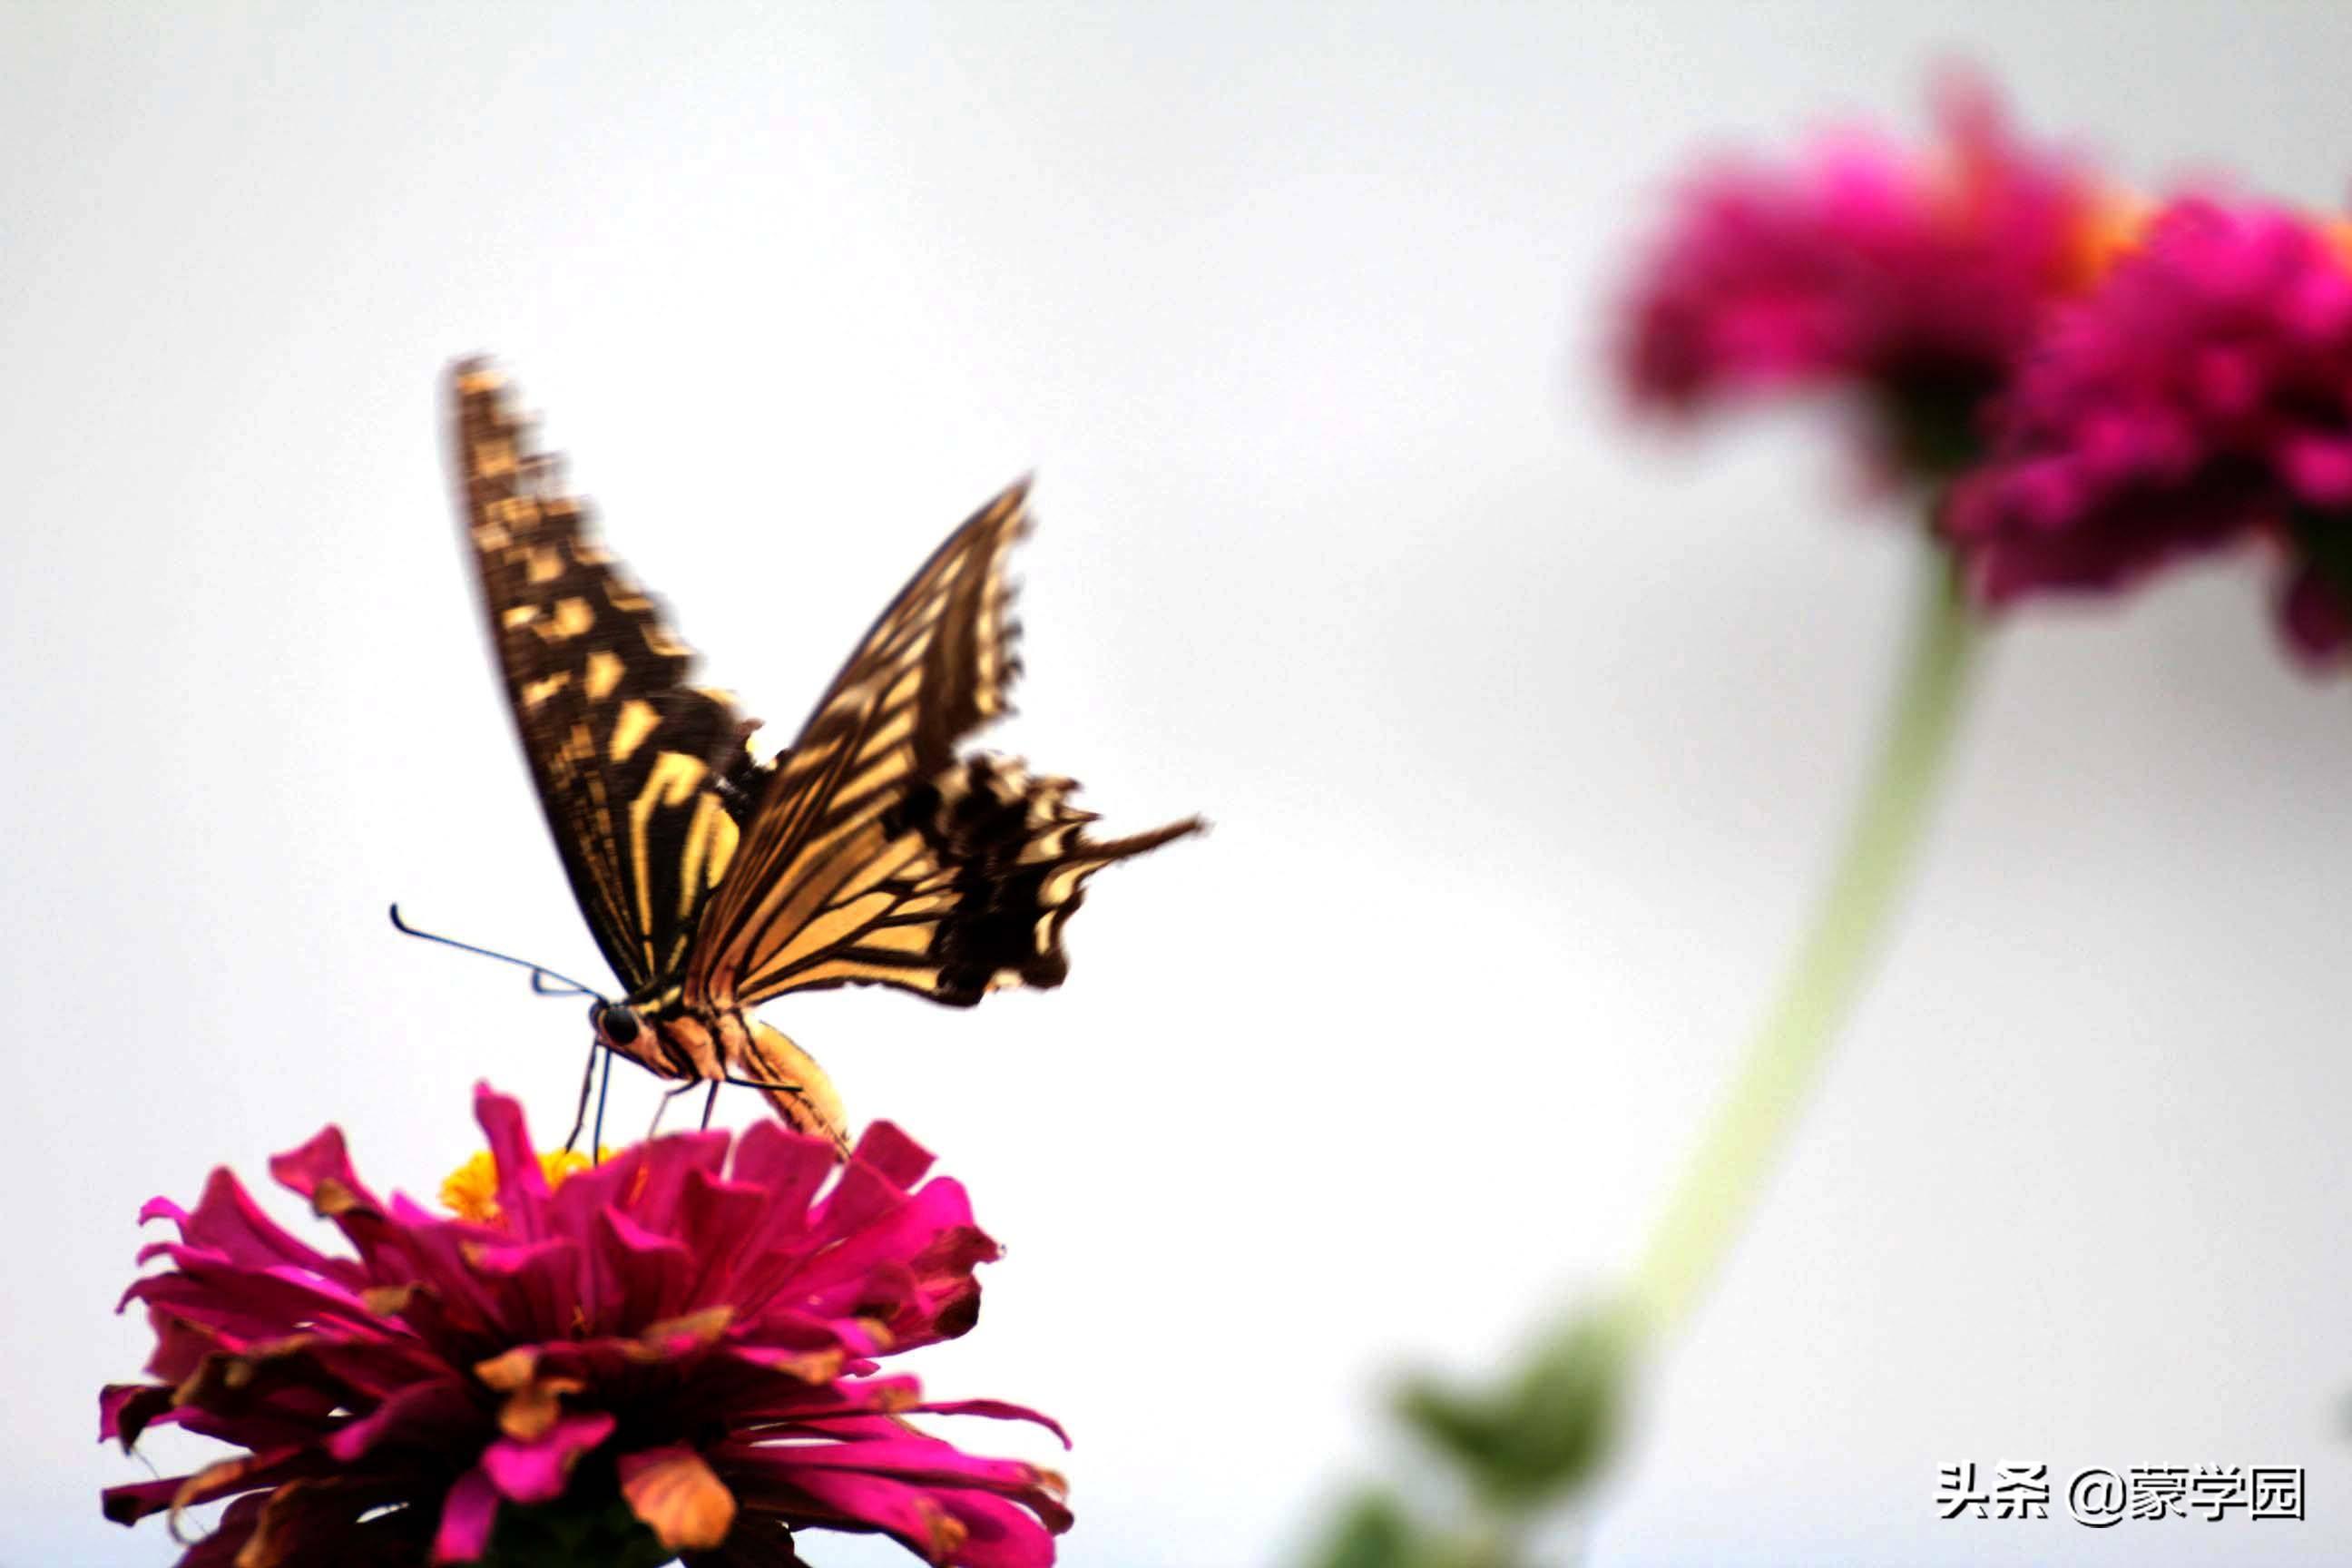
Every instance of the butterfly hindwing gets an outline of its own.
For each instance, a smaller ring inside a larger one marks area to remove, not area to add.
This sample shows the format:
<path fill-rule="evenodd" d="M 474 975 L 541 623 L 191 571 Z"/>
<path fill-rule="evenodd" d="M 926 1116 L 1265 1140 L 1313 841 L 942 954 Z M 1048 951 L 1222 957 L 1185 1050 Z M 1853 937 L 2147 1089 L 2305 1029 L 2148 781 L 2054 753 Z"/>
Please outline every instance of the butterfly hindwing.
<path fill-rule="evenodd" d="M 823 871 L 806 877 L 809 894 L 830 888 L 832 896 L 805 924 L 784 928 L 746 963 L 741 998 L 747 1005 L 789 991 L 856 984 L 885 984 L 917 992 L 949 1005 L 970 1005 L 994 989 L 1019 984 L 1044 989 L 1062 984 L 1069 966 L 1060 941 L 1062 928 L 1082 901 L 1086 879 L 1106 866 L 1198 829 L 1191 819 L 1118 840 L 1093 840 L 1084 829 L 1096 816 L 1068 805 L 1073 780 L 1032 775 L 1014 759 L 978 753 L 954 763 L 845 841 Z"/>
<path fill-rule="evenodd" d="M 467 528 L 511 710 L 545 813 L 583 912 L 609 963 L 633 995 L 660 989 L 683 971 L 702 902 L 726 873 L 739 839 L 735 815 L 761 784 L 745 742 L 750 729 L 723 694 L 687 685 L 694 657 L 666 626 L 660 609 L 592 539 L 584 505 L 559 489 L 553 461 L 536 453 L 496 374 L 472 363 L 459 366 L 454 385 L 457 456 Z"/>

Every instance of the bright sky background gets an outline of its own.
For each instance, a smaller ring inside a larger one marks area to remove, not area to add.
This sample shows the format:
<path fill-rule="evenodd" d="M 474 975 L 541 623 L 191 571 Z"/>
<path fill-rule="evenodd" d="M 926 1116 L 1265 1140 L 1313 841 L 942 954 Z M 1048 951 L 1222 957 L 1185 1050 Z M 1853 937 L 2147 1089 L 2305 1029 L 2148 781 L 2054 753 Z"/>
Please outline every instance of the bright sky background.
<path fill-rule="evenodd" d="M 998 745 L 1080 777 L 1114 829 L 1204 810 L 1216 833 L 1104 876 L 1073 932 L 1073 983 L 955 1015 L 892 994 L 837 993 L 770 1013 L 831 1067 L 855 1114 L 892 1116 L 941 1152 L 1006 1244 L 979 1332 L 912 1363 L 941 1395 L 1019 1398 L 1074 1429 L 1072 1564 L 1232 1568 L 1291 1561 L 1339 1488 L 1412 1463 L 1382 1418 L 1383 1379 L 1413 1362 L 1479 1369 L 1632 1256 L 1814 891 L 1885 689 L 1911 562 L 1903 520 L 1851 505 L 1843 452 L 1811 420 L 1780 416 L 1685 447 L 1628 427 L 1600 368 L 1609 300 L 1676 171 L 1731 141 L 1779 146 L 1843 113 L 1917 129 L 1930 66 L 1955 50 L 1997 73 L 2030 126 L 2074 135 L 2138 182 L 2219 167 L 2306 202 L 2337 201 L 2352 174 L 2352 11 L 2327 5 L 999 6 L 119 5 L 0 0 L 0 465 L 8 750 L 0 945 L 11 1009 L 0 1565 L 166 1563 L 164 1533 L 100 1522 L 96 1489 L 147 1472 L 94 1441 L 98 1385 L 136 1374 L 145 1330 L 109 1312 L 132 1271 L 137 1206 L 341 1123 L 371 1179 L 424 1194 L 472 1147 L 467 1091 L 487 1076 L 561 1131 L 587 1034 L 503 969 L 395 938 L 382 908 L 577 971 L 597 963 L 548 845 L 490 676 L 441 467 L 439 381 L 457 354 L 500 354 L 623 552 L 751 710 L 789 727 L 881 603 L 956 520 L 1033 467 L 1042 530 L 1022 553 L 1029 676 Z M 2352 1553 L 2352 1250 L 2345 1248 L 2352 698 L 2284 667 L 2252 569 L 2186 574 L 2119 613 L 2035 614 L 2002 637 L 1901 935 L 1756 1226 L 1650 1393 L 1637 1446 L 1594 1522 L 1594 1562 L 2291 1563 Z M 2307 1525 L 1938 1523 L 1938 1464 L 2309 1466 Z M 908 1561 L 880 1543 L 824 1542 L 825 1565 Z"/>

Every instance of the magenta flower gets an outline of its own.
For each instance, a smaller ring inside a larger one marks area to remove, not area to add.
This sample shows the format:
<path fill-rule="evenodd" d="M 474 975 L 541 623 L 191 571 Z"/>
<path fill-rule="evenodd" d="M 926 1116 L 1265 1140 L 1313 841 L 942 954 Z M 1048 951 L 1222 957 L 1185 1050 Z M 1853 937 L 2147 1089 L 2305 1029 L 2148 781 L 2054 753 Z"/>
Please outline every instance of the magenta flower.
<path fill-rule="evenodd" d="M 2292 557 L 2280 616 L 2293 647 L 2314 659 L 2341 651 L 2347 633 L 2343 605 L 2324 564 L 2342 553 L 2352 512 L 2352 279 L 2342 232 L 2278 207 L 2195 199 L 2175 203 L 2158 216 L 2143 248 L 2119 265 L 2104 287 L 2059 315 L 2043 345 L 2000 406 L 1995 462 L 1959 486 L 1943 521 L 1978 598 L 1995 605 L 2045 592 L 2112 590 L 2137 580 L 2168 562 L 2259 537 L 2282 544 Z"/>
<path fill-rule="evenodd" d="M 1983 400 L 2000 387 L 2053 300 L 2080 289 L 2101 268 L 2117 231 L 2122 208 L 2072 162 L 2013 141 L 1988 90 L 1957 79 L 1940 95 L 1943 149 L 1925 157 L 1864 132 L 1827 138 L 1804 163 L 1788 170 L 1727 163 L 1697 178 L 1642 269 L 1620 348 L 1622 378 L 1639 405 L 1685 415 L 1741 395 L 1792 389 L 1843 389 L 1863 394 L 1876 461 L 1894 471 L 1945 476 L 1979 450 L 1973 425 Z"/>
<path fill-rule="evenodd" d="M 828 1144 L 764 1121 L 736 1139 L 717 1131 L 665 1136 L 549 1186 L 514 1101 L 480 1089 L 476 1110 L 496 1162 L 496 1216 L 488 1222 L 431 1214 L 403 1197 L 382 1201 L 359 1181 L 335 1128 L 271 1163 L 272 1174 L 339 1227 L 356 1258 L 317 1252 L 267 1217 L 231 1173 L 216 1171 L 193 1212 L 158 1197 L 142 1215 L 173 1220 L 181 1236 L 142 1251 L 170 1265 L 136 1281 L 123 1298 L 144 1302 L 157 1338 L 149 1383 L 110 1386 L 101 1396 L 101 1435 L 131 1446 L 148 1427 L 173 1424 L 246 1450 L 190 1475 L 109 1489 L 103 1509 L 119 1522 L 228 1498 L 217 1528 L 179 1558 L 181 1568 L 292 1568 L 472 1563 L 520 1538 L 576 1540 L 578 1521 L 614 1517 L 640 1544 L 701 1568 L 781 1568 L 794 1562 L 793 1530 L 884 1531 L 934 1565 L 1040 1568 L 1070 1522 L 1057 1476 L 1025 1464 L 974 1457 L 901 1419 L 919 1411 L 1046 1420 L 994 1401 L 926 1405 L 913 1378 L 878 1375 L 877 1358 L 962 1334 L 978 1317 L 976 1266 L 999 1256 L 953 1180 L 919 1181 L 931 1157 L 888 1124 L 873 1126 L 845 1162 Z"/>

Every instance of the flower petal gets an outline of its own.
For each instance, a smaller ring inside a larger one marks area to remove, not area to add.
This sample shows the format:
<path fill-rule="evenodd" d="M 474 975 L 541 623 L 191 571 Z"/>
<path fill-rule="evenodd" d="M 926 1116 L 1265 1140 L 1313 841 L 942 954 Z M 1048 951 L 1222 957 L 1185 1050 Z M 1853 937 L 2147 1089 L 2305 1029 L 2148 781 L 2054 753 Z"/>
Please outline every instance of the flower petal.
<path fill-rule="evenodd" d="M 944 1415 L 962 1415 L 995 1419 L 1020 1420 L 1039 1426 L 1055 1435 L 1066 1451 L 1074 1446 L 1069 1436 L 1058 1422 L 1036 1411 L 1018 1405 L 989 1399 L 969 1399 L 959 1401 L 928 1403 L 907 1407 L 911 1411 Z"/>
<path fill-rule="evenodd" d="M 172 1407 L 172 1391 L 167 1387 L 152 1384 L 108 1384 L 100 1391 L 100 1440 L 119 1440 L 128 1453 L 147 1426 Z"/>
<path fill-rule="evenodd" d="M 429 1561 L 435 1565 L 475 1562 L 487 1551 L 496 1524 L 500 1500 L 499 1489 L 485 1468 L 478 1468 L 466 1474 L 446 1493 Z"/>
<path fill-rule="evenodd" d="M 331 1277 L 353 1276 L 356 1272 L 348 1261 L 331 1260 L 293 1237 L 268 1216 L 233 1174 L 224 1167 L 212 1173 L 195 1209 L 181 1218 L 178 1225 L 185 1240 L 214 1251 L 242 1268 L 289 1266 Z"/>
<path fill-rule="evenodd" d="M 342 1426 L 327 1440 L 327 1451 L 337 1460 L 349 1466 L 362 1460 L 381 1445 L 391 1445 L 417 1449 L 441 1449 L 479 1431 L 479 1405 L 462 1383 L 453 1379 L 415 1384 L 399 1390 L 371 1413 Z"/>
<path fill-rule="evenodd" d="M 872 1168 L 894 1184 L 909 1189 L 933 1166 L 934 1155 L 891 1121 L 876 1121 L 866 1128 L 855 1147 L 852 1158 Z"/>
<path fill-rule="evenodd" d="M 2283 537 L 2298 552 L 2313 529 L 2352 516 L 2352 266 L 2323 221 L 2272 205 L 2193 196 L 2173 203 L 2154 219 L 2146 244 L 2116 264 L 2102 286 L 2059 314 L 2001 400 L 1990 463 L 1965 480 L 1938 523 L 1960 555 L 1971 590 L 1989 605 L 2041 594 L 2110 592 L 2137 584 L 2160 568 L 2219 549 Z M 2280 596 L 2280 625 L 2297 652 L 2314 660 L 2335 657 L 2340 646 L 2326 602 L 2297 581 Z"/>
<path fill-rule="evenodd" d="M 498 1093 L 485 1082 L 476 1086 L 476 1118 L 485 1135 L 498 1169 L 497 1200 L 501 1226 L 520 1238 L 535 1239 L 543 1234 L 542 1223 L 550 1192 L 544 1172 L 530 1142 L 527 1124 L 518 1101 Z"/>
<path fill-rule="evenodd" d="M 2297 432 L 2279 444 L 2278 461 L 2296 499 L 2314 508 L 2339 511 L 2352 505 L 2352 437 L 2305 430 Z"/>
<path fill-rule="evenodd" d="M 383 1205 L 359 1179 L 351 1163 L 340 1128 L 330 1126 L 299 1148 L 273 1157 L 268 1163 L 271 1174 L 281 1185 L 310 1201 L 315 1212 L 330 1217 L 354 1204 L 379 1211 Z"/>
<path fill-rule="evenodd" d="M 706 1550 L 720 1545 L 731 1531 L 738 1509 L 735 1498 L 698 1453 L 689 1447 L 677 1445 L 621 1456 L 617 1467 L 623 1494 L 634 1513 L 673 1552 Z"/>
<path fill-rule="evenodd" d="M 894 1530 L 940 1561 L 1017 1568 L 1051 1560 L 1050 1534 L 1068 1524 L 1057 1479 L 1031 1466 L 971 1456 L 905 1425 L 910 1411 L 1047 1421 L 1019 1406 L 988 1399 L 927 1404 L 915 1378 L 883 1374 L 881 1357 L 969 1328 L 978 1307 L 977 1266 L 998 1255 L 958 1183 L 929 1176 L 929 1154 L 887 1123 L 871 1130 L 845 1167 L 828 1145 L 774 1128 L 658 1139 L 548 1190 L 518 1108 L 485 1088 L 476 1103 L 507 1184 L 490 1218 L 456 1219 L 362 1184 L 334 1129 L 273 1162 L 274 1173 L 337 1227 L 356 1257 L 321 1254 L 268 1219 L 231 1174 L 215 1173 L 192 1211 L 158 1198 L 143 1211 L 179 1228 L 141 1253 L 162 1266 L 130 1287 L 156 1337 L 147 1381 L 110 1386 L 100 1395 L 100 1436 L 128 1443 L 163 1424 L 241 1449 L 217 1465 L 105 1491 L 105 1511 L 124 1521 L 209 1501 L 227 1505 L 217 1531 L 182 1556 L 181 1568 L 289 1568 L 329 1556 L 341 1568 L 472 1562 L 488 1552 L 503 1504 L 609 1509 L 615 1485 L 638 1516 L 698 1568 L 789 1568 L 793 1526 Z M 608 1465 L 579 1463 L 620 1435 L 630 1448 Z"/>
<path fill-rule="evenodd" d="M 560 1417 L 541 1436 L 528 1441 L 502 1436 L 484 1449 L 479 1468 L 506 1500 L 520 1503 L 545 1503 L 562 1495 L 577 1459 L 609 1437 L 616 1424 L 614 1415 L 602 1412 Z"/>

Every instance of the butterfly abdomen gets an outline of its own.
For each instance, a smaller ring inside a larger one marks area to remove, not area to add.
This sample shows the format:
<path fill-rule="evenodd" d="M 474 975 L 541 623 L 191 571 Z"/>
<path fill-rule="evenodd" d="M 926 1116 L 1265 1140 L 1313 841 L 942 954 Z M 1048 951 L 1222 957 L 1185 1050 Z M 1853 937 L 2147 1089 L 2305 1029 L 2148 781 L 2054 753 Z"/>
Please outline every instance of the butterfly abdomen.
<path fill-rule="evenodd" d="M 848 1147 L 845 1114 L 836 1089 L 815 1061 L 781 1032 L 751 1019 L 740 1008 L 689 1008 L 673 993 L 640 1014 L 628 1010 L 625 1037 L 616 1037 L 609 1027 L 602 1032 L 602 1043 L 637 1062 L 659 1077 L 689 1082 L 731 1082 L 759 1089 L 788 1122 L 801 1131 L 825 1138 L 845 1152 Z"/>
<path fill-rule="evenodd" d="M 781 1117 L 800 1131 L 827 1139 L 845 1152 L 850 1145 L 845 1110 L 837 1092 L 824 1071 L 792 1040 L 768 1025 L 745 1019 L 739 1013 L 734 1018 L 748 1025 L 746 1036 L 739 1047 L 740 1077 L 757 1084 Z"/>

